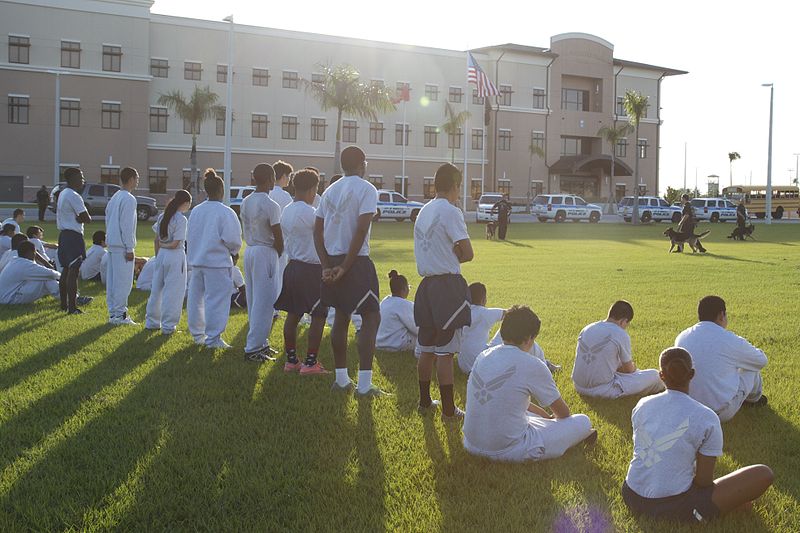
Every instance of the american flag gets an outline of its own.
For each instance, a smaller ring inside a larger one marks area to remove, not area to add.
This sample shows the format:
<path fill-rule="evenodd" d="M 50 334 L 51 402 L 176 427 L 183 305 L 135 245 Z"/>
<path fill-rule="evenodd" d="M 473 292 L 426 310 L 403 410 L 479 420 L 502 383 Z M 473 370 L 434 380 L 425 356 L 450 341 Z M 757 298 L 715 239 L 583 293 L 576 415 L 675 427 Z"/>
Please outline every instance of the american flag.
<path fill-rule="evenodd" d="M 467 76 L 468 82 L 476 84 L 477 88 L 477 97 L 498 96 L 499 92 L 495 86 L 484 73 L 470 52 L 468 52 L 468 63 Z"/>

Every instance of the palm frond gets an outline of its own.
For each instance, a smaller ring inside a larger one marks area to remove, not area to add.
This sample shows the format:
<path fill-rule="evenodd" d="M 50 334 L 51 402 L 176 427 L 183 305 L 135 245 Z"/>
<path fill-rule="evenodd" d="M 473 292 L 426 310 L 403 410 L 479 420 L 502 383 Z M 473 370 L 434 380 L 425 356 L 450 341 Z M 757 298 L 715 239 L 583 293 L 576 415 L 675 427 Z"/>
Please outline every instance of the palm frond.
<path fill-rule="evenodd" d="M 623 99 L 623 104 L 629 119 L 630 125 L 637 126 L 646 113 L 648 106 L 648 97 L 628 88 Z"/>

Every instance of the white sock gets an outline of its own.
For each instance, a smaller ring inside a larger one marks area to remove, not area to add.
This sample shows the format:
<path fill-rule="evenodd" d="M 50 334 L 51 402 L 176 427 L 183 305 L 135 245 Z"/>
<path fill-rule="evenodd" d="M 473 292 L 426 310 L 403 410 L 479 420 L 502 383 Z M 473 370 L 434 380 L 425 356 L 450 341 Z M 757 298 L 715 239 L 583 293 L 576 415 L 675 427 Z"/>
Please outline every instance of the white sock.
<path fill-rule="evenodd" d="M 335 371 L 336 384 L 342 387 L 347 386 L 350 382 L 350 377 L 349 379 L 347 368 L 336 368 Z"/>
<path fill-rule="evenodd" d="M 372 385 L 372 370 L 359 370 L 358 375 L 358 392 L 362 393 L 366 393 L 370 389 Z"/>

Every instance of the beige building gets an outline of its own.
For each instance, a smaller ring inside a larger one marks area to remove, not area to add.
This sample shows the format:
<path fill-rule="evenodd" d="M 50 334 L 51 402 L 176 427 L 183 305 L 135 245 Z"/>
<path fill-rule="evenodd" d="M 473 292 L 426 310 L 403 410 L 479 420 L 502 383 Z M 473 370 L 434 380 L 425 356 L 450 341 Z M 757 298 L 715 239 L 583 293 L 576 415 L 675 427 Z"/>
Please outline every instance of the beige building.
<path fill-rule="evenodd" d="M 190 94 L 196 85 L 209 86 L 225 102 L 227 74 L 233 72 L 232 185 L 249 185 L 249 172 L 258 162 L 285 159 L 296 167 L 314 165 L 328 177 L 332 174 L 336 113 L 322 112 L 316 101 L 302 89 L 302 79 L 312 80 L 320 65 L 348 63 L 358 68 L 364 80 L 394 88 L 408 82 L 412 100 L 373 123 L 344 116 L 343 141 L 361 145 L 368 154 L 370 180 L 380 187 L 404 190 L 413 200 L 430 197 L 435 167 L 454 156 L 457 164 L 463 165 L 467 145 L 469 189 L 474 197 L 482 190 L 507 192 L 520 204 L 539 192 L 573 192 L 593 200 L 633 193 L 634 156 L 639 151 L 641 187 L 650 192 L 658 191 L 658 159 L 662 79 L 685 72 L 613 58 L 613 45 L 598 37 L 584 34 L 555 35 L 547 49 L 509 44 L 473 50 L 474 57 L 503 93 L 486 107 L 466 82 L 466 52 L 377 42 L 235 24 L 233 69 L 227 68 L 228 23 L 152 14 L 150 0 L 0 0 L 0 94 L 7 99 L 7 120 L 0 123 L 0 202 L 30 199 L 41 184 L 52 185 L 63 167 L 80 166 L 89 181 L 115 181 L 121 166 L 134 165 L 143 177 L 139 189 L 163 199 L 188 182 L 190 137 L 182 121 L 157 104 L 159 95 L 176 89 Z M 634 89 L 649 97 L 650 106 L 637 140 L 632 134 L 617 147 L 616 176 L 610 177 L 610 147 L 596 135 L 600 127 L 626 121 L 620 102 L 627 89 Z M 223 168 L 224 117 L 203 123 L 197 141 L 199 167 Z M 463 134 L 450 137 L 441 131 L 447 102 L 472 114 Z M 403 108 L 408 131 L 404 176 L 401 171 Z M 531 156 L 531 144 L 541 147 L 547 157 Z M 55 124 L 59 120 L 60 150 Z"/>

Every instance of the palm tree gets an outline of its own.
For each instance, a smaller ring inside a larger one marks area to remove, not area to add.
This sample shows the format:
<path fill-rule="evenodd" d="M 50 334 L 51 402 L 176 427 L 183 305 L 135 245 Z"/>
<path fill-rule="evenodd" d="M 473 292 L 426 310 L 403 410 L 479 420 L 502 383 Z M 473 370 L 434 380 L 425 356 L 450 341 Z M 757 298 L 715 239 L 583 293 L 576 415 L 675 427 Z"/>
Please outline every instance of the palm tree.
<path fill-rule="evenodd" d="M 158 104 L 169 108 L 180 118 L 191 125 L 192 142 L 190 159 L 191 165 L 191 179 L 195 183 L 196 191 L 200 191 L 199 175 L 197 171 L 197 160 L 196 141 L 202 122 L 224 112 L 224 106 L 217 105 L 218 95 L 207 86 L 202 88 L 196 85 L 194 91 L 188 101 L 180 90 L 175 90 L 159 95 Z"/>
<path fill-rule="evenodd" d="M 736 160 L 740 159 L 741 157 L 739 153 L 737 152 L 731 152 L 727 154 L 729 158 L 730 176 L 730 181 L 729 185 L 732 186 L 732 163 Z"/>
<path fill-rule="evenodd" d="M 470 117 L 471 113 L 465 110 L 456 113 L 448 101 L 445 101 L 445 117 L 446 121 L 442 124 L 442 128 L 449 137 L 453 137 L 459 134 L 462 127 Z M 455 163 L 455 143 L 451 143 L 451 163 Z"/>
<path fill-rule="evenodd" d="M 392 93 L 385 87 L 375 84 L 365 84 L 360 81 L 360 75 L 356 68 L 347 64 L 343 64 L 334 67 L 323 65 L 318 66 L 321 71 L 321 77 L 319 81 L 302 80 L 305 90 L 315 98 L 324 112 L 333 109 L 337 109 L 337 119 L 335 145 L 335 173 L 341 173 L 341 136 L 342 116 L 346 115 L 377 122 L 378 114 L 396 111 Z"/>
<path fill-rule="evenodd" d="M 627 89 L 623 101 L 624 107 L 628 116 L 630 125 L 634 127 L 636 143 L 635 168 L 634 191 L 634 199 L 632 221 L 635 226 L 639 223 L 639 212 L 638 208 L 639 190 L 639 160 L 641 157 L 640 149 L 638 144 L 639 134 L 639 127 L 641 118 L 645 116 L 648 106 L 648 97 L 636 91 Z"/>
<path fill-rule="evenodd" d="M 620 140 L 627 137 L 633 130 L 632 126 L 628 122 L 617 127 L 611 126 L 604 126 L 600 128 L 597 135 L 609 144 L 611 148 L 611 171 L 609 179 L 608 202 L 609 213 L 611 213 L 611 209 L 613 193 L 613 182 L 615 174 L 615 159 L 616 147 Z"/>

